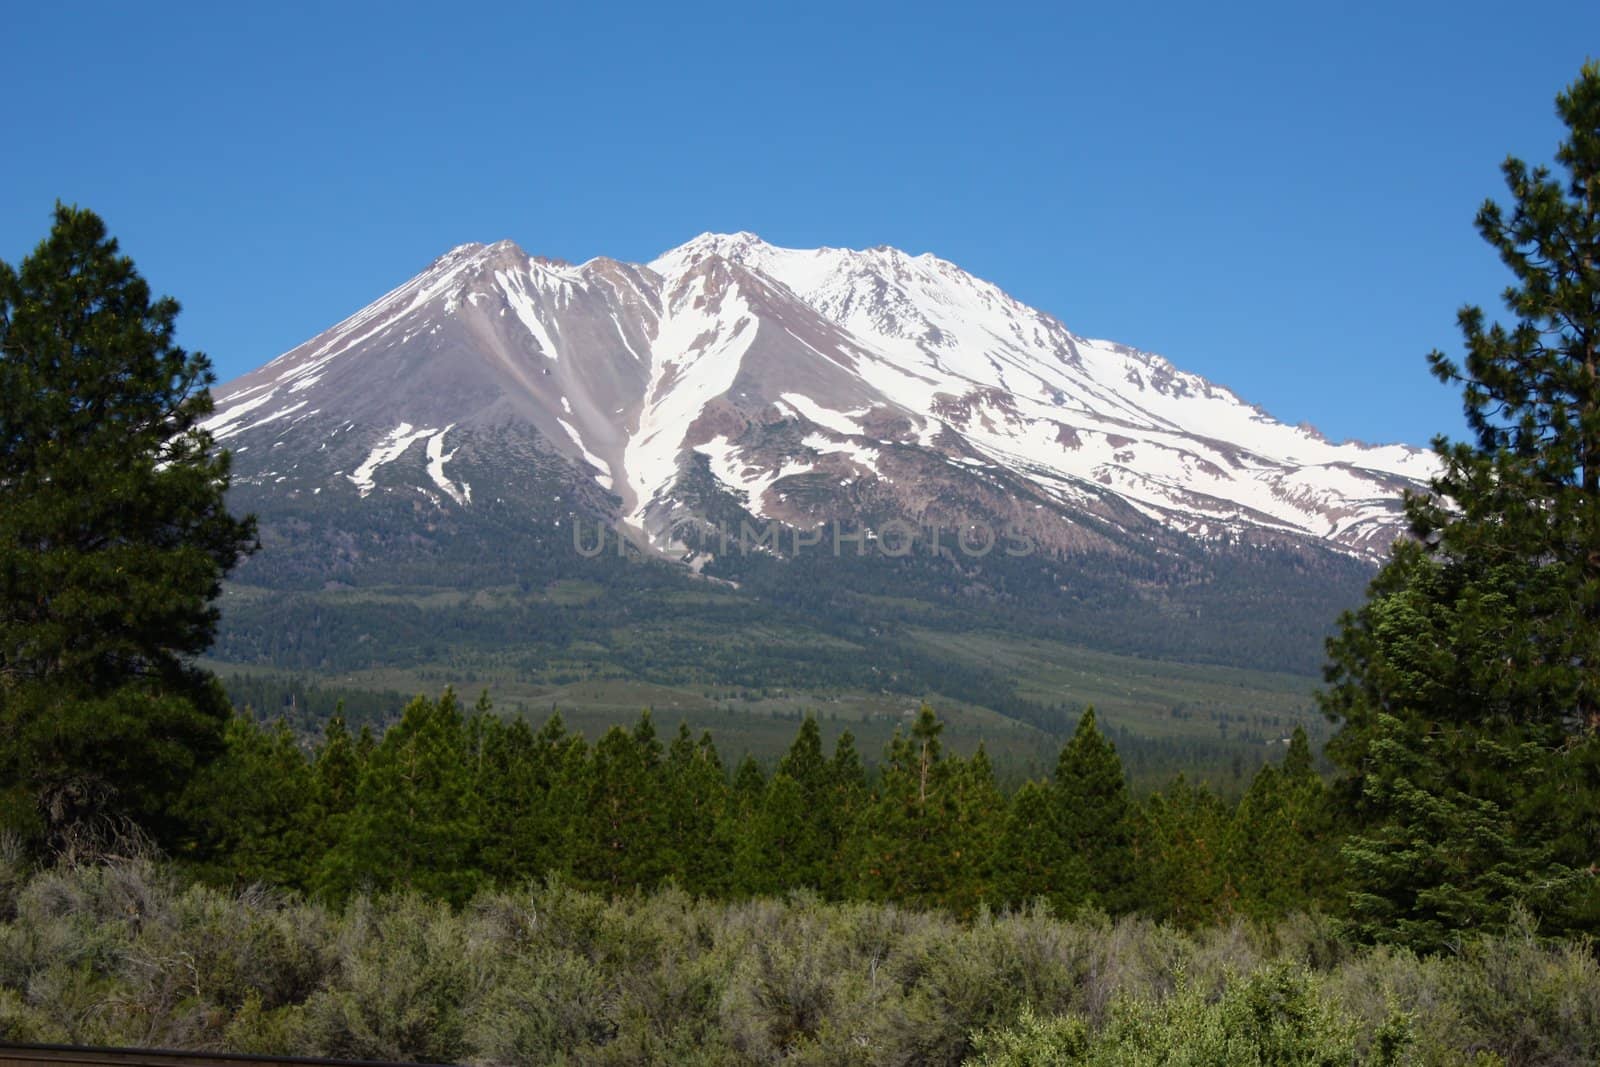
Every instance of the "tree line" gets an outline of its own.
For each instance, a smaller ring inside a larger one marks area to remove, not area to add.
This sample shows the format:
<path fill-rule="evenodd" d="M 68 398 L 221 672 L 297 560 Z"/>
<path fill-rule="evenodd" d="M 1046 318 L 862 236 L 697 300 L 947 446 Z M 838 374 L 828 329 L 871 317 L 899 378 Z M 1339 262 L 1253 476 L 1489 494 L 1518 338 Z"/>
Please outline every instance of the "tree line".
<path fill-rule="evenodd" d="M 1303 732 L 1297 731 L 1281 765 L 1262 766 L 1237 804 L 1180 779 L 1141 802 L 1131 798 L 1120 759 L 1089 710 L 1059 754 L 1053 776 L 1004 793 L 982 746 L 966 759 L 943 750 L 940 719 L 926 704 L 870 773 L 847 730 L 827 753 L 816 718 L 806 717 L 770 775 L 750 756 L 730 768 L 708 732 L 696 738 L 685 724 L 663 739 L 647 711 L 631 729 L 615 727 L 591 745 L 554 715 L 540 728 L 494 714 L 485 697 L 468 711 L 448 689 L 437 701 L 419 696 L 381 737 L 334 716 L 317 746 L 305 746 L 288 723 L 237 715 L 228 725 L 226 751 L 196 781 L 190 856 L 201 876 L 223 884 L 266 883 L 338 900 L 357 893 L 410 889 L 459 904 L 485 888 L 556 876 L 579 887 L 616 894 L 671 886 L 720 900 L 808 891 L 827 899 L 894 902 L 966 915 L 1045 902 L 1058 914 L 1139 912 L 1191 926 L 1239 914 L 1264 918 L 1336 903 L 1338 838 L 1328 795 Z"/>

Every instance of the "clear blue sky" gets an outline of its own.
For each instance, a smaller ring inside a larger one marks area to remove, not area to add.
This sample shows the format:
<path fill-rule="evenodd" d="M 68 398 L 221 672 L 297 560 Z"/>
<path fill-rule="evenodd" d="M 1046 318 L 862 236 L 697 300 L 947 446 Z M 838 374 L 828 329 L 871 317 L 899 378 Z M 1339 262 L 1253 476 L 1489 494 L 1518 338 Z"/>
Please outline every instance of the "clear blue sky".
<path fill-rule="evenodd" d="M 184 303 L 180 340 L 208 352 L 225 380 L 292 347 L 416 272 L 454 243 L 510 237 L 530 251 L 577 261 L 598 254 L 643 260 L 704 230 L 751 230 L 780 245 L 895 246 L 942 255 L 1063 319 L 1071 329 L 1160 352 L 1293 422 L 1309 421 L 1335 437 L 1424 442 L 1437 431 L 1460 432 L 1458 396 L 1426 374 L 1425 352 L 1456 345 L 1455 309 L 1469 299 L 1497 309 L 1506 275 L 1470 224 L 1479 202 L 1504 193 L 1497 167 L 1507 153 L 1547 162 L 1561 133 L 1551 101 L 1600 43 L 1600 3 L 1557 0 L 1521 10 L 1501 3 L 881 5 L 805 4 L 127 4 L 8 4 L 0 69 L 0 257 L 14 262 L 43 236 L 56 197 L 98 210 L 155 287 Z"/>

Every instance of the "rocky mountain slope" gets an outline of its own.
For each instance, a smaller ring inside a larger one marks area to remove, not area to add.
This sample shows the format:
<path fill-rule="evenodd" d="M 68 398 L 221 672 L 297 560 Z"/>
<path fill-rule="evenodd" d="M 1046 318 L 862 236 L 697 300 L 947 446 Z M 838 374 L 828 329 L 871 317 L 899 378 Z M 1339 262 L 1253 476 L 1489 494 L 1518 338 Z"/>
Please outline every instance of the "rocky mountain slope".
<path fill-rule="evenodd" d="M 342 675 L 367 670 L 427 687 L 441 677 L 520 685 L 533 695 L 584 679 L 622 679 L 707 692 L 944 694 L 1052 728 L 1078 698 L 1072 686 L 1024 687 L 1012 654 L 1031 641 L 1194 663 L 1315 674 L 1331 622 L 1359 598 L 1377 557 L 1401 530 L 1400 493 L 1426 479 L 1432 456 L 1409 447 L 1329 443 L 1152 354 L 1084 337 L 943 260 L 891 250 L 785 250 L 742 234 L 702 236 L 643 265 L 600 258 L 575 266 L 529 256 L 511 243 L 462 245 L 350 318 L 242 378 L 218 387 L 210 428 L 234 456 L 233 505 L 259 514 L 264 547 L 230 582 L 216 656 L 230 662 Z"/>
<path fill-rule="evenodd" d="M 806 528 L 830 521 L 875 530 L 892 521 L 929 527 L 985 523 L 1057 552 L 1122 551 L 1129 543 L 1179 537 L 1203 543 L 1309 543 L 1372 558 L 1400 531 L 1399 494 L 1425 481 L 1432 456 L 1413 447 L 1331 443 L 1309 428 L 1286 426 L 1224 389 L 1147 352 L 1075 335 L 1060 322 L 938 258 L 893 250 L 782 249 L 746 234 L 701 236 L 642 266 L 600 258 L 575 266 L 528 255 L 512 243 L 460 245 L 402 286 L 310 341 L 215 391 L 219 404 L 208 426 L 235 454 L 235 473 L 253 505 L 270 513 L 280 504 L 355 515 L 372 500 L 404 501 L 420 524 L 461 522 L 493 504 L 550 522 L 567 515 L 613 520 L 656 553 L 693 556 L 685 534 L 713 515 Z"/>

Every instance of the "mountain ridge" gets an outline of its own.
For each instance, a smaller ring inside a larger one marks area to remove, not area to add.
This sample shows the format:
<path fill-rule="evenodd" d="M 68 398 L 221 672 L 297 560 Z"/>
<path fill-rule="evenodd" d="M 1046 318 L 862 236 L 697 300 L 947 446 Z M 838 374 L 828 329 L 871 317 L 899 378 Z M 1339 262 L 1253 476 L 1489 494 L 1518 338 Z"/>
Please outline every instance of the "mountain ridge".
<path fill-rule="evenodd" d="M 979 483 L 997 478 L 1039 512 L 1026 525 L 1048 545 L 1094 543 L 1090 519 L 1139 537 L 1141 525 L 1165 527 L 1201 541 L 1284 536 L 1375 559 L 1401 531 L 1400 493 L 1424 485 L 1432 457 L 1410 446 L 1331 442 L 1313 429 L 1287 426 L 1231 391 L 1130 346 L 1075 335 L 1063 323 L 935 256 L 893 249 L 785 249 L 742 233 L 701 235 L 641 265 L 598 256 L 576 265 L 529 255 L 512 241 L 458 244 L 414 277 L 323 333 L 223 387 L 208 427 L 237 453 L 241 480 L 321 496 L 349 484 L 362 500 L 388 487 L 380 475 L 414 450 L 427 459 L 411 487 L 440 507 L 473 507 L 472 480 L 445 474 L 474 455 L 459 442 L 489 428 L 515 426 L 590 483 L 593 511 L 625 523 L 659 553 L 692 557 L 693 548 L 671 541 L 685 519 L 682 486 L 704 463 L 717 485 L 751 518 L 799 525 L 872 516 L 818 491 L 826 480 L 879 501 L 878 514 L 953 525 L 1021 518 Z M 310 433 L 333 464 L 291 446 Z"/>

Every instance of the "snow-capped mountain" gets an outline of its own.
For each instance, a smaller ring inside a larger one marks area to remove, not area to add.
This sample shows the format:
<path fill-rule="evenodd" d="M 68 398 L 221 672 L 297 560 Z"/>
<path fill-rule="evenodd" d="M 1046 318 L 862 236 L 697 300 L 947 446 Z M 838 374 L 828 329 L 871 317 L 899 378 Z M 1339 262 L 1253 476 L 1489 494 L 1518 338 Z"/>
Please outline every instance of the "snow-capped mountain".
<path fill-rule="evenodd" d="M 1310 429 L 1284 425 L 1232 393 L 1147 352 L 1074 334 L 1055 318 L 938 258 L 893 250 L 783 249 L 746 234 L 701 236 L 641 266 L 600 258 L 575 266 L 530 256 L 510 242 L 457 246 L 419 275 L 317 337 L 218 390 L 209 429 L 235 453 L 235 482 L 254 487 L 253 501 L 407 502 L 420 523 L 507 503 L 624 521 L 659 552 L 681 556 L 683 521 L 710 516 L 717 502 L 741 515 L 805 528 L 834 519 L 871 527 L 893 518 L 927 525 L 1003 521 L 1049 547 L 1082 549 L 1175 534 L 1208 543 L 1286 539 L 1375 556 L 1401 531 L 1400 493 L 1426 483 L 1433 457 L 1414 447 L 1331 443 Z"/>

